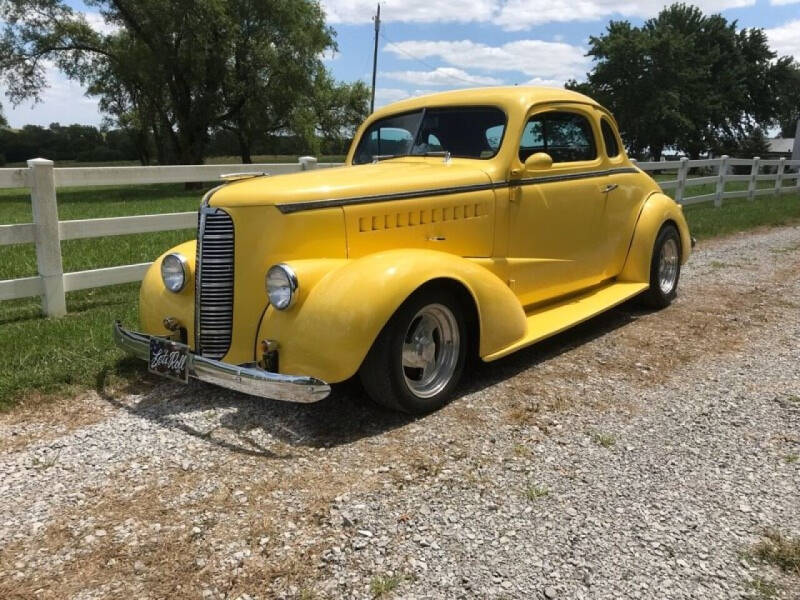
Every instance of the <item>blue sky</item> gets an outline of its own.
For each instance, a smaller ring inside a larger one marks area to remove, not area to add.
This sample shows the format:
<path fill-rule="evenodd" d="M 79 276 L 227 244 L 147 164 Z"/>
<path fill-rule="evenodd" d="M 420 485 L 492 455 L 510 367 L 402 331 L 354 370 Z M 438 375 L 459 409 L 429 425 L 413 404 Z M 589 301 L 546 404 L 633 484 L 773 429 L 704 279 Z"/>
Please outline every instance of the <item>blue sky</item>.
<path fill-rule="evenodd" d="M 582 79 L 590 65 L 585 53 L 589 36 L 602 33 L 610 19 L 627 19 L 637 24 L 656 14 L 665 5 L 661 0 L 383 0 L 382 5 L 382 35 L 380 39 L 376 99 L 378 106 L 403 98 L 439 90 L 501 84 L 527 84 L 560 85 L 568 78 Z M 329 22 L 337 30 L 338 54 L 325 57 L 325 62 L 339 80 L 371 79 L 374 0 L 322 0 Z M 707 12 L 720 12 L 728 19 L 738 21 L 740 27 L 760 27 L 766 29 L 772 47 L 782 55 L 790 54 L 800 59 L 800 0 L 700 0 L 695 3 Z M 52 71 L 49 76 L 50 86 L 39 104 L 26 103 L 14 109 L 2 98 L 5 113 L 13 128 L 28 123 L 46 125 L 54 121 L 99 124 L 102 119 L 95 99 L 86 97 L 79 85 Z M 102 27 L 102 19 L 76 0 L 71 3 L 76 9 L 86 11 L 90 21 Z"/>

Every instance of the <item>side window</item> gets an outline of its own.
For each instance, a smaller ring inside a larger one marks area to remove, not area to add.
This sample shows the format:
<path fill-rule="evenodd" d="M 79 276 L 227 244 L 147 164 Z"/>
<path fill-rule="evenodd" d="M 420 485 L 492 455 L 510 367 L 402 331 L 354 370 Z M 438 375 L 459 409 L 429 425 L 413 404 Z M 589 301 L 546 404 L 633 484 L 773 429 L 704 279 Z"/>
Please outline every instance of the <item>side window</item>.
<path fill-rule="evenodd" d="M 601 129 L 605 146 L 607 157 L 615 157 L 619 155 L 620 151 L 615 134 L 611 125 L 605 118 L 601 118 Z"/>
<path fill-rule="evenodd" d="M 505 127 L 505 124 L 499 124 L 488 128 L 485 132 L 486 142 L 490 150 L 496 152 L 498 149 L 502 140 Z"/>
<path fill-rule="evenodd" d="M 519 159 L 523 162 L 531 155 L 537 152 L 547 152 L 552 158 L 554 163 L 559 163 L 591 160 L 597 157 L 597 147 L 589 120 L 580 114 L 569 112 L 548 112 L 533 117 L 529 120 L 524 129 L 519 152 Z"/>

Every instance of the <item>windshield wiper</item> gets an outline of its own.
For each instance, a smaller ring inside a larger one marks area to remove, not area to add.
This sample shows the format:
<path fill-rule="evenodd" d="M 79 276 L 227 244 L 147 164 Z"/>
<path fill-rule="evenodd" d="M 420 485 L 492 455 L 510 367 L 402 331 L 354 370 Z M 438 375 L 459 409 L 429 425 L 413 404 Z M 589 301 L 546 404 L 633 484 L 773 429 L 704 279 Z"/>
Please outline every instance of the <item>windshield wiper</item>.
<path fill-rule="evenodd" d="M 451 154 L 449 151 L 425 151 L 425 152 L 397 154 L 373 155 L 372 162 L 376 163 L 380 161 L 385 160 L 402 157 L 429 156 L 437 157 L 439 156 L 444 158 L 445 162 L 449 161 Z"/>
<path fill-rule="evenodd" d="M 394 158 L 410 156 L 409 154 L 386 154 L 382 155 L 372 155 L 372 163 L 376 163 L 380 161 Z"/>

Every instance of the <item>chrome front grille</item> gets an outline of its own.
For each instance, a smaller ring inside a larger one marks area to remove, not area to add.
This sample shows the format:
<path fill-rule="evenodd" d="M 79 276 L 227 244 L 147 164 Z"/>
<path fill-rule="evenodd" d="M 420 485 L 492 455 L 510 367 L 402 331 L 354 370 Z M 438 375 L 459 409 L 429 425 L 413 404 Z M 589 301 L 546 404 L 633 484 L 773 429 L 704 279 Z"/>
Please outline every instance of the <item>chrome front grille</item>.
<path fill-rule="evenodd" d="M 196 270 L 196 316 L 195 341 L 196 351 L 206 357 L 220 359 L 227 353 L 231 343 L 233 311 L 234 263 L 234 229 L 231 217 L 221 209 L 204 206 L 200 209 L 198 232 Z"/>

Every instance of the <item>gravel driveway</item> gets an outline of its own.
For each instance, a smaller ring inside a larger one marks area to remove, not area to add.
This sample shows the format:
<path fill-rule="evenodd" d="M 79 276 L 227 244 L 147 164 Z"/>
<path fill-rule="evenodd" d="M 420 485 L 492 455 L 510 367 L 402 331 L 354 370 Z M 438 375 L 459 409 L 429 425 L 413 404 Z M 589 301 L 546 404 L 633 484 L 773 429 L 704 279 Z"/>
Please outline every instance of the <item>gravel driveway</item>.
<path fill-rule="evenodd" d="M 354 383 L 339 387 L 332 397 L 316 405 L 300 406 L 253 399 L 196 383 L 186 387 L 154 381 L 134 389 L 102 389 L 78 399 L 21 408 L 0 416 L 0 597 L 74 598 L 659 598 L 799 598 L 800 580 L 750 558 L 748 553 L 768 527 L 800 535 L 800 227 L 784 227 L 700 244 L 682 275 L 680 299 L 668 309 L 653 314 L 628 304 L 512 357 L 475 369 L 462 396 L 438 413 L 414 421 L 372 407 Z"/>

